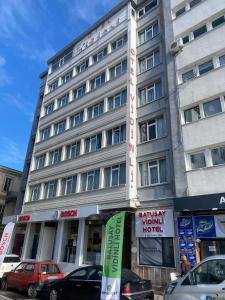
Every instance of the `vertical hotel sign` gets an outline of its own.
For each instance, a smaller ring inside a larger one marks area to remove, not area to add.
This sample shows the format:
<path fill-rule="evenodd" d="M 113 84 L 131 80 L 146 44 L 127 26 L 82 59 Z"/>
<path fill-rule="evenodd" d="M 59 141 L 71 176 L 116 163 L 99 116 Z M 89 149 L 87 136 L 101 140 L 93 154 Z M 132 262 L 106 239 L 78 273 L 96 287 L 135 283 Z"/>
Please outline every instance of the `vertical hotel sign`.
<path fill-rule="evenodd" d="M 136 179 L 136 24 L 135 15 L 132 14 L 132 7 L 131 2 L 128 6 L 128 70 L 127 93 L 128 97 L 127 106 L 127 143 L 126 162 L 127 170 L 126 174 L 127 179 L 126 190 L 126 199 L 130 201 L 130 205 L 134 204 L 137 198 Z"/>

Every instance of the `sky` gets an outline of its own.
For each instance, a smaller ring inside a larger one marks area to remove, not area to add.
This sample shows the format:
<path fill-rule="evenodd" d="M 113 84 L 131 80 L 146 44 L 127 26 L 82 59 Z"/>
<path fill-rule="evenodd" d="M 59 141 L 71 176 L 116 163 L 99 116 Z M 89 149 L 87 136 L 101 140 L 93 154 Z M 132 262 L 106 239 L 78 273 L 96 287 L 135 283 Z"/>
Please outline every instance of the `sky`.
<path fill-rule="evenodd" d="M 19 170 L 22 170 L 26 153 L 32 122 L 35 107 L 37 100 L 39 88 L 39 74 L 47 68 L 47 60 L 106 13 L 117 4 L 121 1 L 119 0 L 9 0 L 0 0 L 0 99 L 1 103 L 0 118 L 0 165 Z"/>

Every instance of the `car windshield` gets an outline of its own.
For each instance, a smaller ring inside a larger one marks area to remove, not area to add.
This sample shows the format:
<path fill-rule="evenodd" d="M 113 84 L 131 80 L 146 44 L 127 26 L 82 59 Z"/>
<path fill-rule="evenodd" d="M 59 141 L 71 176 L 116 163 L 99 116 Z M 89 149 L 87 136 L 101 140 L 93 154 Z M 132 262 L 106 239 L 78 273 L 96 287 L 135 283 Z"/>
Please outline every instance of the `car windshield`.
<path fill-rule="evenodd" d="M 136 282 L 141 280 L 141 278 L 136 274 L 130 270 L 128 269 L 123 269 L 122 271 L 122 275 L 121 277 L 122 281 L 136 281 Z"/>
<path fill-rule="evenodd" d="M 11 257 L 5 257 L 3 263 L 16 263 L 20 262 L 20 258 L 15 256 L 16 257 L 13 256 Z"/>

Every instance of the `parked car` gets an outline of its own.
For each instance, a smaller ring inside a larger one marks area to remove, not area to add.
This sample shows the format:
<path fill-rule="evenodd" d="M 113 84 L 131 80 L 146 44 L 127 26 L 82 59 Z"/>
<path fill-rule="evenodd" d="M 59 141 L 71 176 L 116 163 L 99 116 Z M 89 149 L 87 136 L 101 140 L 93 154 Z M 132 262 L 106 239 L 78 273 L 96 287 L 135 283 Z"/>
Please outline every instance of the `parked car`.
<path fill-rule="evenodd" d="M 26 290 L 29 297 L 34 299 L 40 291 L 46 282 L 64 277 L 64 274 L 60 270 L 57 264 L 52 262 L 38 262 L 24 261 L 16 267 L 13 271 L 4 273 L 2 278 L 1 285 L 1 289 L 5 291 L 10 287 L 15 288 L 21 290 Z"/>
<path fill-rule="evenodd" d="M 219 255 L 215 256 L 211 256 L 205 259 L 197 265 L 189 272 L 183 277 L 169 284 L 165 291 L 164 298 L 166 300 L 206 300 L 221 299 L 225 299 L 225 255 Z"/>
<path fill-rule="evenodd" d="M 72 272 L 62 280 L 57 280 L 54 282 L 48 284 L 46 288 L 48 295 L 49 300 L 100 300 L 101 289 L 102 271 L 102 266 L 89 266 L 87 267 L 79 268 Z M 154 294 L 152 290 L 151 281 L 142 279 L 132 271 L 127 269 L 122 269 L 121 288 L 121 300 L 154 300 Z"/>
<path fill-rule="evenodd" d="M 19 256 L 17 255 L 11 254 L 7 254 L 9 255 L 6 255 L 0 268 L 0 278 L 2 278 L 4 272 L 8 272 L 15 269 L 21 262 L 21 260 Z"/>

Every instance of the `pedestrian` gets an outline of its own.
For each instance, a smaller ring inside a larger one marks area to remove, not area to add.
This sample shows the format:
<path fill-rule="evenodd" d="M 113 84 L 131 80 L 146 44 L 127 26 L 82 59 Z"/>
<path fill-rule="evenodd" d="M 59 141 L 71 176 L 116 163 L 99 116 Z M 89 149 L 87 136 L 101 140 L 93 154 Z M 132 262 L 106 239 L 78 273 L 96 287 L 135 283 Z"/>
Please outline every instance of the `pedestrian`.
<path fill-rule="evenodd" d="M 182 257 L 182 261 L 180 266 L 181 268 L 181 276 L 185 276 L 189 271 L 190 269 L 190 265 L 187 260 L 187 258 L 184 254 Z"/>

